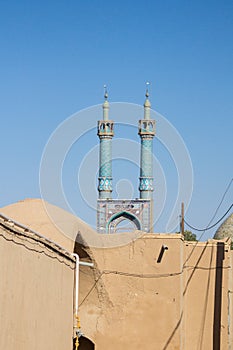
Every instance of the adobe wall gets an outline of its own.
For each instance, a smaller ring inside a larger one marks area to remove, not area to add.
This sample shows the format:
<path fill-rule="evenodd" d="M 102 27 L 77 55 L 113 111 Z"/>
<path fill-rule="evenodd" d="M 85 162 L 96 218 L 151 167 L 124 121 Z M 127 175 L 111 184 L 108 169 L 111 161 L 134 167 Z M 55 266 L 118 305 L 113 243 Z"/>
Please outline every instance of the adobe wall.
<path fill-rule="evenodd" d="M 94 288 L 90 289 L 86 300 L 84 289 L 80 296 L 80 314 L 85 333 L 96 343 L 96 349 L 110 348 L 116 350 L 124 348 L 131 349 L 156 349 L 160 350 L 171 349 L 193 349 L 228 349 L 230 342 L 228 309 L 229 305 L 228 296 L 230 287 L 229 282 L 232 277 L 231 263 L 230 242 L 217 241 L 199 242 L 184 242 L 182 236 L 178 234 L 145 234 L 135 241 L 122 247 L 99 249 L 91 249 L 96 266 Z M 92 301 L 92 294 L 96 290 L 100 301 L 98 307 Z M 163 244 L 169 248 L 165 250 L 160 263 L 158 260 Z M 85 281 L 86 275 L 80 274 L 80 288 Z"/>
<path fill-rule="evenodd" d="M 75 245 L 74 250 L 80 254 L 80 259 L 94 262 L 94 268 L 80 266 L 80 288 L 79 299 L 82 330 L 87 337 L 94 341 L 97 350 L 102 349 L 120 350 L 124 348 L 131 350 L 143 348 L 144 350 L 159 349 L 188 350 L 229 349 L 232 343 L 233 323 L 232 253 L 230 249 L 230 241 L 185 242 L 180 234 L 145 234 L 130 243 L 114 248 L 81 248 Z M 1 330 L 0 349 L 9 350 L 29 350 L 72 349 L 73 321 L 74 264 L 66 254 L 61 254 L 50 246 L 32 239 L 29 234 L 21 237 L 0 225 L 0 260 L 1 278 L 0 301 L 0 324 Z M 167 247 L 161 255 L 163 245 Z"/>
<path fill-rule="evenodd" d="M 1 225 L 0 230 L 0 263 L 1 277 L 0 300 L 0 327 L 1 331 L 0 344 L 0 349 L 9 350 L 48 350 L 55 349 L 57 350 L 72 349 L 73 323 L 73 305 L 74 263 L 67 258 L 57 253 L 48 246 L 31 239 L 27 235 L 18 237 L 15 233 L 5 229 Z"/>
<path fill-rule="evenodd" d="M 91 307 L 91 293 L 88 298 L 80 307 L 80 314 L 85 333 L 95 341 L 97 350 L 111 348 L 112 350 L 125 348 L 130 349 L 153 349 L 181 349 L 182 325 L 182 300 L 181 296 L 183 283 L 182 267 L 183 241 L 180 235 L 146 234 L 130 244 L 121 247 L 101 249 L 92 249 L 92 253 L 99 272 L 99 276 L 96 283 L 96 288 L 101 299 L 100 308 Z M 162 245 L 167 245 L 169 250 L 165 250 L 160 262 L 157 261 L 161 251 Z M 88 322 L 89 317 L 93 317 L 95 314 L 96 322 L 90 323 L 96 325 L 92 328 Z M 80 274 L 80 287 L 85 276 Z M 83 300 L 82 294 L 79 302 Z"/>
<path fill-rule="evenodd" d="M 192 243 L 185 242 L 184 257 L 184 287 L 183 291 L 184 303 L 184 349 L 229 349 L 229 339 L 228 324 L 229 320 L 228 303 L 229 283 L 232 275 L 231 264 L 231 254 L 229 242 L 211 240 L 207 242 Z"/>

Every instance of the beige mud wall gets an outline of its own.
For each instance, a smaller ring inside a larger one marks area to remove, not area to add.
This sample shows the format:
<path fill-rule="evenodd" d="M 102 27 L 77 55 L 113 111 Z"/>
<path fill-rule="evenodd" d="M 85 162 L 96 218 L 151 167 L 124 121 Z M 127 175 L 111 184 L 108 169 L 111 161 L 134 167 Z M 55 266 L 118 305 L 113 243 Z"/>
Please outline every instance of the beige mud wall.
<path fill-rule="evenodd" d="M 183 292 L 184 300 L 184 323 L 185 327 L 184 338 L 184 349 L 230 349 L 230 336 L 229 323 L 230 318 L 229 309 L 228 300 L 230 276 L 232 275 L 230 257 L 231 253 L 230 249 L 229 242 L 217 241 L 211 240 L 207 242 L 191 243 L 186 243 L 184 259 L 184 288 Z"/>
<path fill-rule="evenodd" d="M 146 349 L 181 349 L 181 340 L 182 330 L 180 322 L 182 310 L 182 297 L 183 277 L 181 272 L 182 264 L 183 241 L 179 235 L 162 235 L 147 234 L 129 244 L 121 247 L 91 250 L 99 271 L 96 277 L 96 287 L 99 297 L 100 307 L 96 308 L 92 300 L 92 291 L 82 304 L 84 296 L 81 292 L 80 299 L 80 314 L 85 334 L 94 340 L 97 349 Z M 169 247 L 164 253 L 160 263 L 157 261 L 163 244 Z M 80 273 L 80 288 L 84 282 L 85 275 Z"/>
<path fill-rule="evenodd" d="M 104 349 L 119 350 L 124 348 L 132 350 L 142 348 L 146 350 L 156 349 L 161 350 L 169 349 L 174 350 L 196 350 L 229 349 L 230 344 L 228 330 L 229 316 L 232 320 L 232 315 L 228 315 L 229 305 L 228 296 L 230 287 L 229 282 L 232 277 L 229 243 L 213 241 L 193 243 L 184 241 L 180 234 L 146 234 L 130 244 L 120 247 L 101 249 L 90 249 L 96 265 L 95 278 L 91 289 L 83 290 L 88 274 L 91 279 L 91 271 L 80 272 L 80 314 L 84 331 L 95 343 L 97 349 Z M 163 244 L 167 246 L 160 263 L 157 261 Z M 96 298 L 96 292 L 98 296 L 98 304 Z"/>
<path fill-rule="evenodd" d="M 55 349 L 57 350 L 72 349 L 73 323 L 73 301 L 74 263 L 50 249 L 44 245 L 24 237 L 19 238 L 14 234 L 0 227 L 0 265 L 1 277 L 0 300 L 0 327 L 1 331 L 0 344 L 0 349 L 9 350 L 48 350 Z"/>
<path fill-rule="evenodd" d="M 5 208 L 6 214 L 48 237 L 57 243 L 65 246 L 66 250 L 78 252 L 81 260 L 94 261 L 94 269 L 84 266 L 80 266 L 80 287 L 79 291 L 80 311 L 82 330 L 86 336 L 95 342 L 97 350 L 138 349 L 150 350 L 183 349 L 187 350 L 232 349 L 233 320 L 232 255 L 230 251 L 230 241 L 184 242 L 180 234 L 140 234 L 137 240 L 119 247 L 102 249 L 82 247 L 71 240 L 65 240 L 64 235 L 60 233 L 48 218 L 39 200 L 29 200 Z M 58 254 L 26 240 L 12 242 L 12 234 L 2 231 L 0 233 L 8 234 L 7 239 L 0 236 L 0 258 L 1 278 L 0 301 L 0 324 L 1 330 L 0 349 L 9 350 L 17 349 L 21 350 L 68 349 L 72 349 L 73 288 L 74 266 L 57 261 Z M 86 233 L 93 234 L 83 223 L 60 210 L 53 207 L 59 220 L 63 223 L 70 237 L 75 238 L 78 232 L 85 238 Z M 163 244 L 167 246 L 160 262 L 157 261 Z M 115 239 L 119 237 L 101 235 L 101 239 Z"/>

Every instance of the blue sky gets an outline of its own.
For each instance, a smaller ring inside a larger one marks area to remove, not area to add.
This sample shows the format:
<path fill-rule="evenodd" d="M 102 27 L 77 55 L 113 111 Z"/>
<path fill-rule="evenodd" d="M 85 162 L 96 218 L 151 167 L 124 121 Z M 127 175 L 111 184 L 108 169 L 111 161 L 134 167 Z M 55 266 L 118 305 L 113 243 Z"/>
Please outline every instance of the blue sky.
<path fill-rule="evenodd" d="M 39 167 L 43 150 L 48 139 L 57 126 L 73 113 L 90 106 L 102 103 L 103 85 L 107 82 L 111 103 L 120 101 L 141 104 L 144 100 L 145 81 L 149 80 L 152 106 L 173 124 L 184 140 L 193 163 L 194 183 L 193 195 L 186 217 L 191 224 L 198 227 L 205 227 L 211 218 L 233 174 L 232 150 L 233 108 L 233 5 L 232 1 L 128 1 L 39 1 L 16 1 L 0 2 L 0 44 L 1 50 L 0 83 L 1 146 L 2 154 L 0 207 L 25 198 L 40 197 L 39 180 Z M 232 191 L 231 187 L 216 217 L 216 221 L 232 203 Z M 177 183 L 168 172 L 168 190 L 172 191 Z M 88 149 L 89 145 L 94 145 L 99 140 L 87 139 L 84 144 Z M 165 152 L 155 141 L 155 153 Z M 84 220 L 92 222 L 92 212 L 88 218 L 79 213 Z M 214 229 L 204 235 L 205 240 L 213 235 Z M 159 231 L 163 231 L 163 221 L 157 227 Z M 130 168 L 123 177 L 127 178 Z M 77 197 L 77 203 L 83 203 Z"/>

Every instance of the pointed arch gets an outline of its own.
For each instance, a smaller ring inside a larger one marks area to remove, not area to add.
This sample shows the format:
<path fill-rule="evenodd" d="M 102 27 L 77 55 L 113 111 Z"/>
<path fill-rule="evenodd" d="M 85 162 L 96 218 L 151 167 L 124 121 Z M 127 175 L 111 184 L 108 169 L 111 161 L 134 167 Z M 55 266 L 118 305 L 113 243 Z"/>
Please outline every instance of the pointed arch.
<path fill-rule="evenodd" d="M 122 211 L 112 215 L 112 216 L 108 221 L 106 227 L 106 232 L 108 232 L 115 231 L 117 227 L 123 220 L 127 220 L 134 225 L 135 230 L 141 230 L 141 223 L 137 217 L 131 213 L 126 211 Z M 114 226 L 116 228 L 113 230 Z"/>

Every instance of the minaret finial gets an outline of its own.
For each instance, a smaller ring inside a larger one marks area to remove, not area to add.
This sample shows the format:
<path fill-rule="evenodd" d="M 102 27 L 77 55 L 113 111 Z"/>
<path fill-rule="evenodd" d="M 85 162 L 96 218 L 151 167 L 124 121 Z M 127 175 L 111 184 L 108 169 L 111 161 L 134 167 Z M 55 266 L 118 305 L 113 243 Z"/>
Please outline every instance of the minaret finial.
<path fill-rule="evenodd" d="M 108 120 L 109 107 L 108 96 L 107 87 L 105 83 L 104 88 L 104 98 L 105 100 L 103 104 L 103 120 Z"/>
<path fill-rule="evenodd" d="M 145 92 L 146 99 L 144 103 L 144 119 L 150 119 L 150 111 L 151 105 L 149 99 L 149 91 L 148 87 L 150 84 L 147 80 L 146 85 L 146 94 Z"/>
<path fill-rule="evenodd" d="M 104 97 L 106 101 L 108 97 L 107 87 L 106 83 L 104 86 Z"/>
<path fill-rule="evenodd" d="M 147 81 L 146 84 L 146 94 L 145 95 L 147 99 L 149 96 L 149 88 L 150 82 Z"/>

